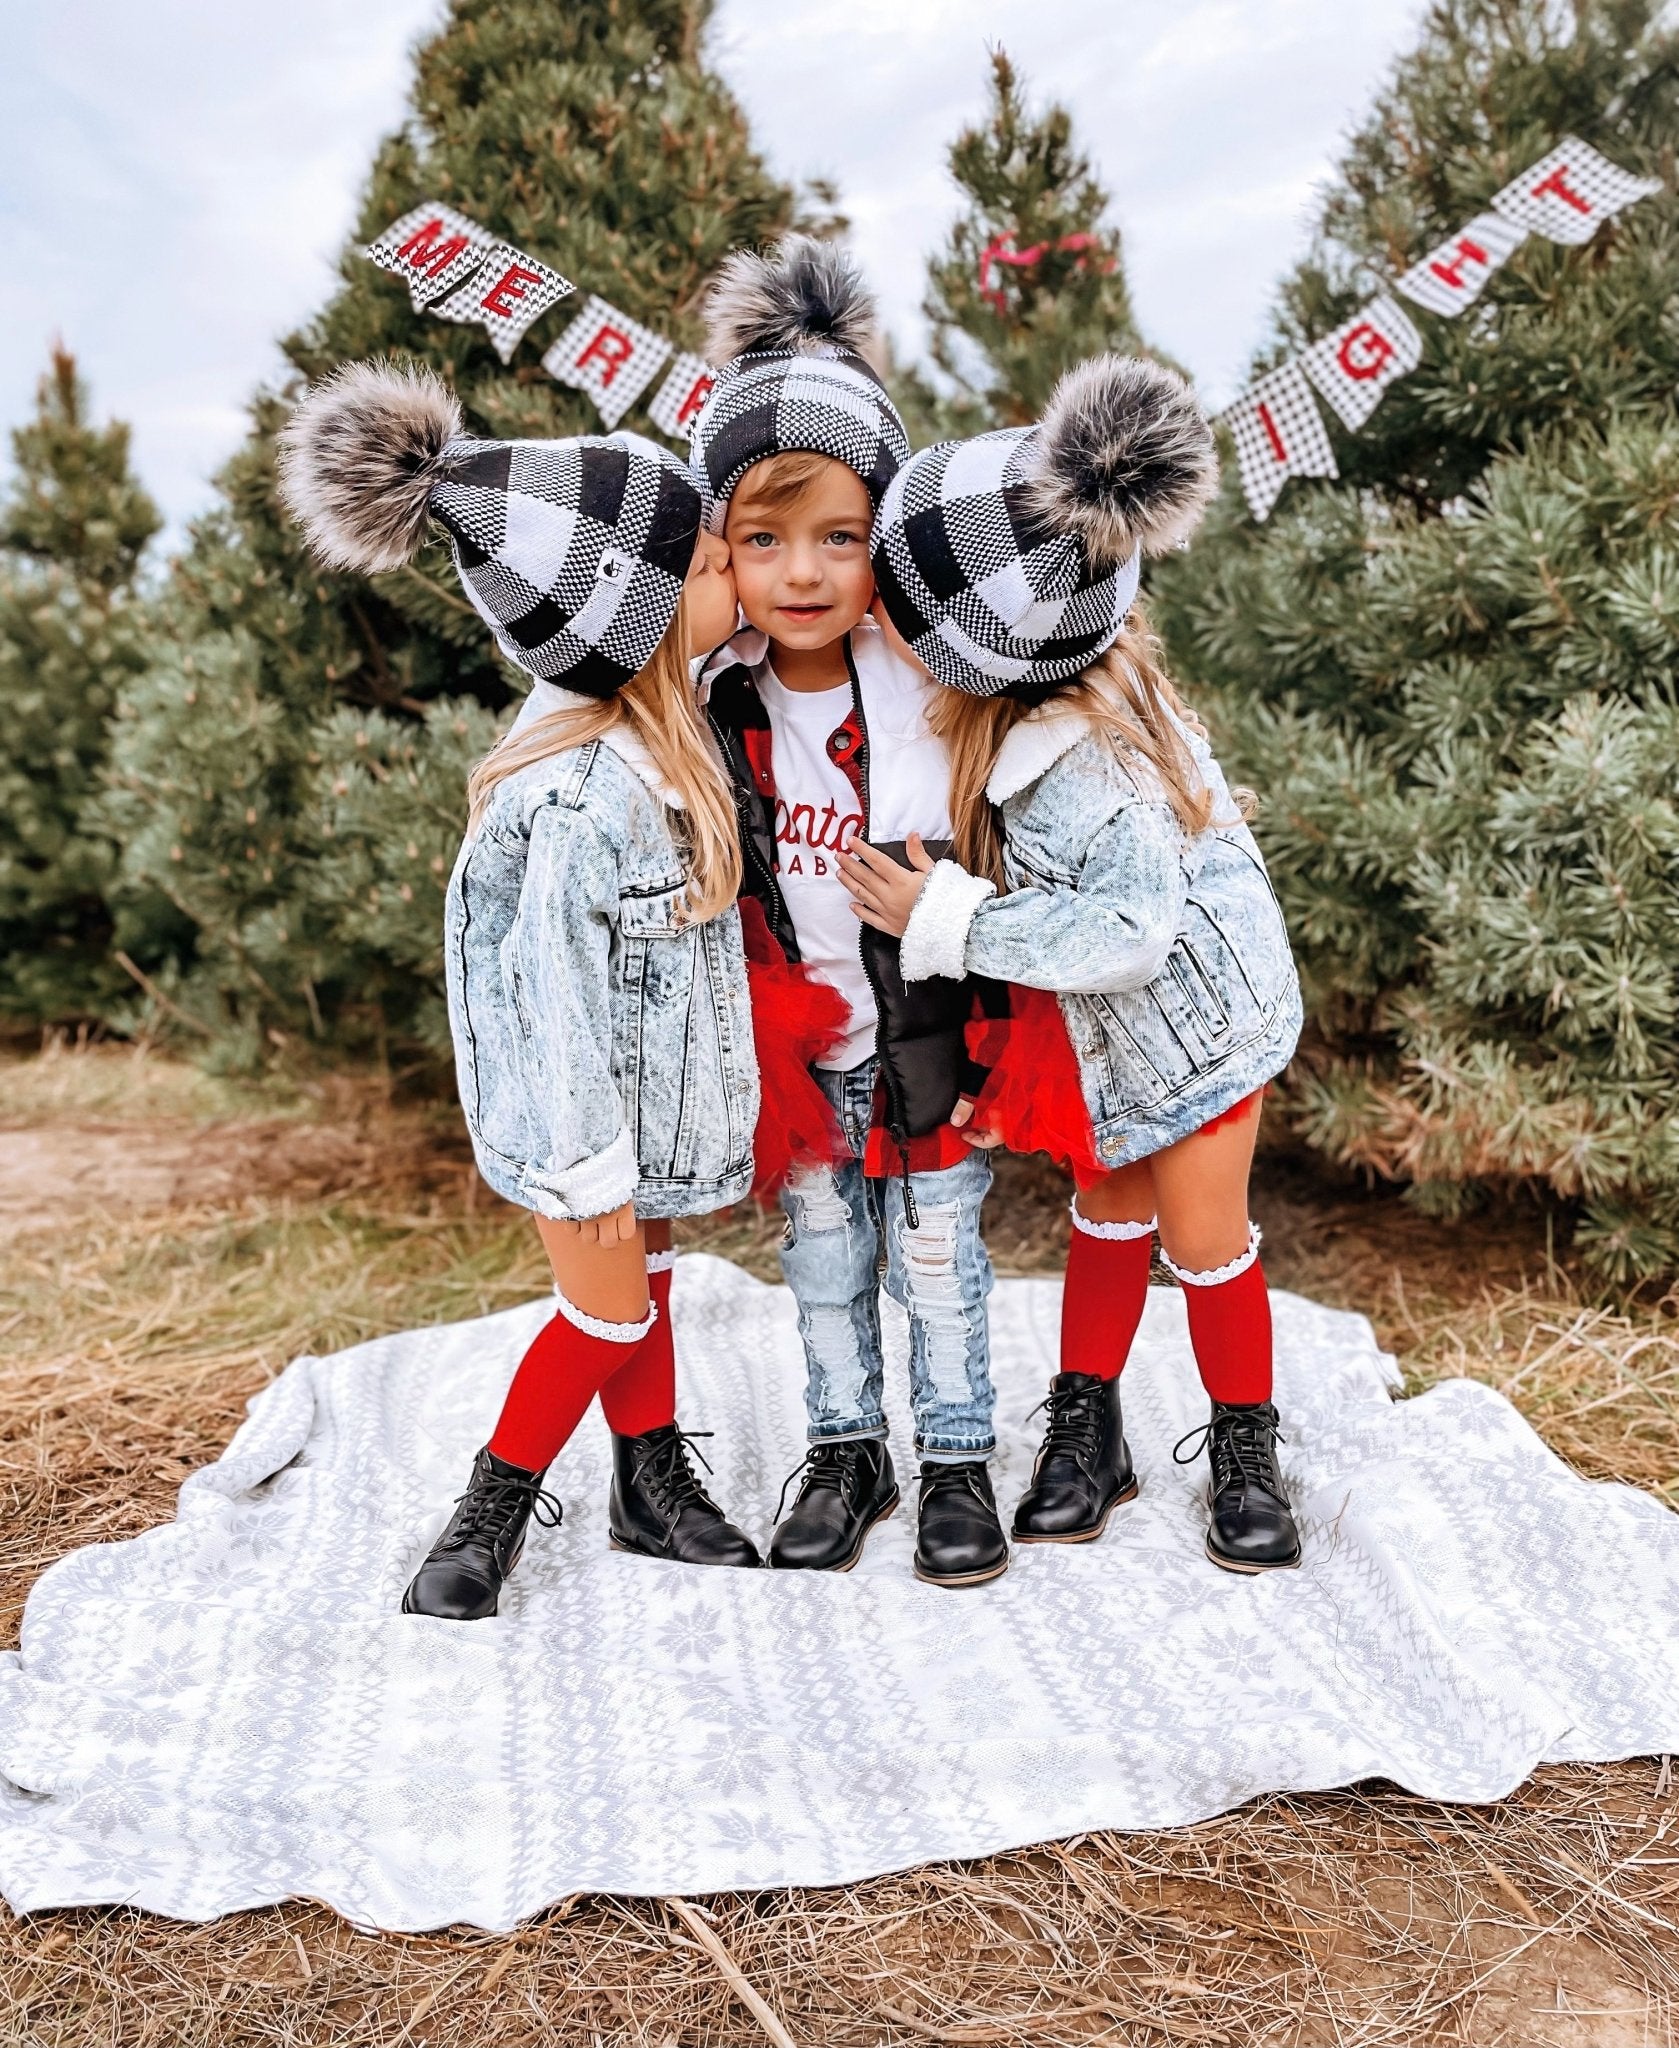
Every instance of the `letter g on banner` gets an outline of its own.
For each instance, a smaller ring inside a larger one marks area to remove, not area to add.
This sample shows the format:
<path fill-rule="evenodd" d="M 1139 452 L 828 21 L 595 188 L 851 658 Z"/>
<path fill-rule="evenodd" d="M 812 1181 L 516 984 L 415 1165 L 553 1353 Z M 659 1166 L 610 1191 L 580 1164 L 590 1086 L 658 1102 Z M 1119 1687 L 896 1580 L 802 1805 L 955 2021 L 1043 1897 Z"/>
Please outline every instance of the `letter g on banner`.
<path fill-rule="evenodd" d="M 1385 293 L 1372 300 L 1351 319 L 1310 348 L 1300 359 L 1306 372 L 1347 428 L 1355 431 L 1368 418 L 1388 385 L 1415 367 L 1421 358 L 1422 335 L 1395 300 Z"/>

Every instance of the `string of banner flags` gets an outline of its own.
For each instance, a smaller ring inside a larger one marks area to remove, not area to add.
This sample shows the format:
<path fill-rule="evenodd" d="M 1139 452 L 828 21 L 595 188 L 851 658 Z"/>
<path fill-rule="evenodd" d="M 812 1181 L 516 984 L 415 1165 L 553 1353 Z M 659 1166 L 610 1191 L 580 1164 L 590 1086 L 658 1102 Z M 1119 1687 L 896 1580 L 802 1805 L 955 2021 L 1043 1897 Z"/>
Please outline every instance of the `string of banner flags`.
<path fill-rule="evenodd" d="M 1580 139 L 1570 136 L 1491 198 L 1490 204 L 1330 334 L 1259 379 L 1219 415 L 1233 433 L 1244 494 L 1255 519 L 1267 518 L 1289 476 L 1335 478 L 1339 473 L 1313 387 L 1351 432 L 1368 420 L 1387 387 L 1421 361 L 1423 337 L 1393 293 L 1446 318 L 1462 314 L 1530 233 L 1564 244 L 1584 244 L 1614 213 L 1661 190 L 1661 181 L 1628 174 Z M 503 363 L 508 363 L 533 322 L 577 289 L 563 274 L 443 204 L 425 204 L 406 212 L 366 249 L 372 261 L 407 280 L 415 311 L 483 326 Z M 549 376 L 590 396 L 609 432 L 665 371 L 645 410 L 668 437 L 682 442 L 714 386 L 711 366 L 593 294 L 540 359 Z M 1095 251 L 1093 239 L 1079 236 L 1017 252 L 1008 236 L 986 248 L 979 281 L 988 300 L 1002 296 L 993 280 L 995 263 L 1030 266 L 1050 247 Z"/>
<path fill-rule="evenodd" d="M 1531 233 L 1574 246 L 1588 241 L 1602 223 L 1627 206 L 1662 189 L 1661 181 L 1628 174 L 1583 141 L 1570 136 L 1497 193 L 1484 210 L 1373 298 L 1339 328 L 1249 386 L 1220 416 L 1234 436 L 1243 491 L 1255 519 L 1265 520 L 1289 476 L 1334 478 L 1339 474 L 1313 386 L 1350 432 L 1368 420 L 1387 387 L 1421 362 L 1423 337 L 1392 293 L 1445 317 L 1456 317 L 1476 301 L 1493 275 Z"/>

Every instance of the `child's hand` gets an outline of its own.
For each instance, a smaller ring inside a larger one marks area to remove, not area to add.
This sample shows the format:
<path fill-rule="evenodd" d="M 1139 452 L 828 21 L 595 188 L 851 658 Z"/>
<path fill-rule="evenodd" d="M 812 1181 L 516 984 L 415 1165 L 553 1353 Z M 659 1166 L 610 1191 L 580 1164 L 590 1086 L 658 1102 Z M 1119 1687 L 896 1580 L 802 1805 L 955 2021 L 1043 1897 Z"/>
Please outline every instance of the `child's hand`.
<path fill-rule="evenodd" d="M 892 622 L 878 593 L 869 607 L 869 615 L 881 631 L 893 653 L 923 674 L 930 676 L 930 672 L 911 650 Z"/>
<path fill-rule="evenodd" d="M 994 1149 L 1002 1143 L 1000 1134 L 983 1127 L 969 1129 L 975 1108 L 974 1098 L 964 1096 L 959 1099 L 948 1120 L 949 1124 L 961 1133 L 966 1144 L 977 1149 Z"/>
<path fill-rule="evenodd" d="M 625 1203 L 620 1208 L 602 1215 L 577 1221 L 563 1220 L 557 1226 L 568 1235 L 575 1235 L 583 1244 L 611 1247 L 634 1238 L 638 1227 L 633 1203 Z"/>
<path fill-rule="evenodd" d="M 895 860 L 858 839 L 840 861 L 840 878 L 852 897 L 852 910 L 864 921 L 894 936 L 902 937 L 923 888 L 936 863 L 927 855 L 920 834 L 910 833 L 905 848 L 913 867 L 905 869 Z"/>

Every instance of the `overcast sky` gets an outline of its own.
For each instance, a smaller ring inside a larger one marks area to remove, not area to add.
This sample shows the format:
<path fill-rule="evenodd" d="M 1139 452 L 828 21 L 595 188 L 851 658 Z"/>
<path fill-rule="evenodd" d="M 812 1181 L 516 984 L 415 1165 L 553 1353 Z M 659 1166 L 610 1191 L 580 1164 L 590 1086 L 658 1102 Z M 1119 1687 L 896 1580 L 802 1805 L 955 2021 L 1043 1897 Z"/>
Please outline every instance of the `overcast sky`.
<path fill-rule="evenodd" d="M 411 44 L 441 12 L 438 0 L 0 0 L 0 235 L 0 426 L 23 418 L 55 333 L 81 357 L 99 409 L 132 420 L 140 473 L 177 524 L 207 502 L 211 473 L 244 432 L 244 401 L 279 365 L 273 339 L 322 301 L 376 138 L 401 120 Z M 720 0 L 712 53 L 743 99 L 761 145 L 782 175 L 833 177 L 896 336 L 914 347 L 924 259 L 955 207 L 942 159 L 948 139 L 983 105 L 989 43 L 1003 43 L 1038 95 L 1064 98 L 1113 195 L 1142 330 L 1192 369 L 1211 403 L 1230 396 L 1263 329 L 1271 287 L 1304 244 L 1315 187 L 1422 11 L 1415 0 L 959 0 Z M 536 251 L 567 268 L 561 246 Z"/>

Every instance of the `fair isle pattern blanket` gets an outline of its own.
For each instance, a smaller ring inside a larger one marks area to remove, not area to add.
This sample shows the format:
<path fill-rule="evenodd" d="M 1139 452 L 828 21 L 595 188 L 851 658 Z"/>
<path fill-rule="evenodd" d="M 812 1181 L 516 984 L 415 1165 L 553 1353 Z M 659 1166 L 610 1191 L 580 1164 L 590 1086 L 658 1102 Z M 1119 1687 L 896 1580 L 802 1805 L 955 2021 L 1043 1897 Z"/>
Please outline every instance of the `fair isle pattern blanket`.
<path fill-rule="evenodd" d="M 500 1930 L 577 1889 L 650 1894 L 833 1882 L 1090 1830 L 1188 1824 L 1264 1791 L 1386 1778 L 1432 1798 L 1485 1801 L 1511 1790 L 1538 1762 L 1679 1750 L 1679 1519 L 1639 1492 L 1573 1477 L 1496 1392 L 1462 1381 L 1401 1402 L 1366 1321 L 1284 1294 L 1276 1299 L 1286 1469 L 1306 1532 L 1303 1568 L 1254 1580 L 1221 1574 L 1202 1555 L 1204 1465 L 1175 1467 L 1171 1445 L 1204 1417 L 1177 1293 L 1156 1289 L 1126 1381 L 1126 1414 L 1143 1490 L 1094 1546 L 1019 1548 L 1004 1579 L 974 1591 L 933 1590 L 912 1579 L 910 1498 L 848 1576 L 754 1573 L 656 1565 L 607 1549 L 605 1428 L 593 1414 L 554 1470 L 565 1526 L 535 1533 L 496 1621 L 461 1626 L 399 1615 L 402 1587 L 440 1525 L 545 1303 L 297 1361 L 261 1394 L 224 1457 L 186 1482 L 173 1524 L 65 1557 L 33 1589 L 19 1653 L 0 1658 L 0 1888 L 16 1910 L 115 1900 L 193 1920 L 292 1896 L 320 1898 L 361 1924 L 412 1931 L 460 1922 Z M 717 1259 L 686 1257 L 675 1275 L 684 1422 L 714 1431 L 715 1492 L 760 1539 L 803 1445 L 802 1368 L 790 1297 Z M 1026 1420 L 1054 1363 L 1058 1285 L 1019 1279 L 992 1296 L 1005 1514 L 1026 1482 L 1039 1424 Z M 905 1444 L 900 1329 L 893 1358 L 895 1442 Z"/>

